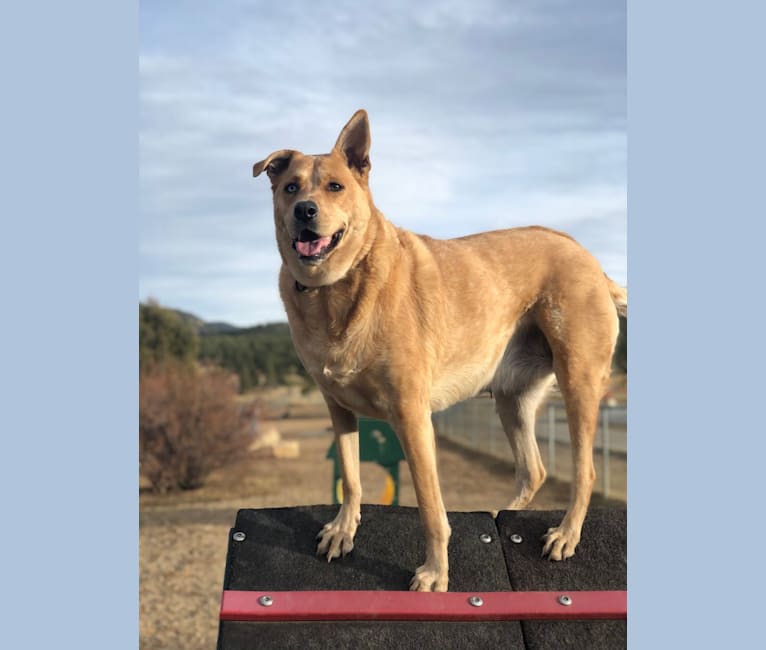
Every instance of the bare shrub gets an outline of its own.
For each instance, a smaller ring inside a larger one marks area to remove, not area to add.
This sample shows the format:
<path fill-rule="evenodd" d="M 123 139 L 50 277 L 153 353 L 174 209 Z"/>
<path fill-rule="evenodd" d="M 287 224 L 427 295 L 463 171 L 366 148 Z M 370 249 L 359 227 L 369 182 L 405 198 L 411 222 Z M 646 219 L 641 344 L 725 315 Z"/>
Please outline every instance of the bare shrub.
<path fill-rule="evenodd" d="M 202 367 L 195 364 L 171 363 L 155 364 L 140 373 L 139 451 L 141 472 L 150 482 L 155 492 L 166 492 L 177 488 L 190 489 L 201 487 L 212 471 L 233 461 L 245 453 L 252 438 L 248 429 L 252 422 L 253 410 L 240 407 L 235 400 L 238 390 L 238 377 L 218 367 Z"/>

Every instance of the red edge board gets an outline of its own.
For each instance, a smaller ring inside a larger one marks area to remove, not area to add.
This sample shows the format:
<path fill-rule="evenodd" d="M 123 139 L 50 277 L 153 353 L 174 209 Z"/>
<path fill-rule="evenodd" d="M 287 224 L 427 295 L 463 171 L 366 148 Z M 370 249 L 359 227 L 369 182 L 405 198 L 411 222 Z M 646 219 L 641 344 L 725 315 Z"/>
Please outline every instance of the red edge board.
<path fill-rule="evenodd" d="M 424 593 L 400 591 L 252 591 L 223 590 L 220 619 L 224 621 L 286 621 L 371 620 L 470 621 L 619 619 L 627 619 L 627 591 L 513 592 L 466 592 Z M 473 597 L 480 597 L 482 604 L 477 606 L 470 604 Z M 561 604 L 562 595 L 569 598 L 570 605 Z M 272 604 L 265 606 L 261 600 L 263 596 Z"/>

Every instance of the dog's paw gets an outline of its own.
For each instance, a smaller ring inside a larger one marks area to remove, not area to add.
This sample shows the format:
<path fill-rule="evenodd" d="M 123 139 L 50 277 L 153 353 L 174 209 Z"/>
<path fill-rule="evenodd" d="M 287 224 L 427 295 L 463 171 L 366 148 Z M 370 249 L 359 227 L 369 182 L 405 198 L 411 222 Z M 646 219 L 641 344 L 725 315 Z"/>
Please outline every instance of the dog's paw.
<path fill-rule="evenodd" d="M 559 526 L 550 528 L 543 537 L 544 545 L 542 552 L 543 557 L 547 555 L 549 560 L 558 561 L 574 556 L 575 549 L 580 540 L 580 536 L 579 532 Z"/>
<path fill-rule="evenodd" d="M 347 512 L 342 507 L 341 510 L 333 521 L 325 525 L 316 538 L 320 540 L 317 549 L 317 555 L 327 555 L 327 561 L 347 555 L 354 547 L 353 540 L 360 521 L 360 513 Z"/>
<path fill-rule="evenodd" d="M 415 574 L 410 583 L 410 591 L 431 592 L 446 592 L 448 585 L 448 571 L 436 568 L 432 568 L 427 563 L 417 568 Z"/>

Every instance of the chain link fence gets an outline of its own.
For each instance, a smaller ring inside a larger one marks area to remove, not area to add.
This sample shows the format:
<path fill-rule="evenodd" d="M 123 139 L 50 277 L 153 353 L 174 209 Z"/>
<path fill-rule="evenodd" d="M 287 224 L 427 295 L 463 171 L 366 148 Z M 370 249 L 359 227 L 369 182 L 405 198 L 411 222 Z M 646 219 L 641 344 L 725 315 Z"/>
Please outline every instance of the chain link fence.
<path fill-rule="evenodd" d="M 433 414 L 433 420 L 436 434 L 466 447 L 514 463 L 511 448 L 495 410 L 494 400 L 487 396 L 480 396 L 457 404 L 444 411 Z M 603 403 L 600 410 L 599 426 L 594 445 L 594 457 L 597 479 L 594 489 L 605 497 L 627 501 L 627 406 L 609 406 Z M 572 456 L 566 414 L 563 401 L 552 399 L 538 411 L 536 426 L 536 436 L 548 477 L 570 482 L 572 477 Z"/>

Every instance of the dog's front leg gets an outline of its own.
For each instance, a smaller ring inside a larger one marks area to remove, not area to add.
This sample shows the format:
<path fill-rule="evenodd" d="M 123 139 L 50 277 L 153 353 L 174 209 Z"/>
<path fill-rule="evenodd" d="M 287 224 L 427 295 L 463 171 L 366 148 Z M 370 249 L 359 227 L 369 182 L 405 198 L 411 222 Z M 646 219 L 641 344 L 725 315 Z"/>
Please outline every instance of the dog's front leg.
<path fill-rule="evenodd" d="M 326 524 L 317 536 L 318 541 L 317 554 L 322 555 L 326 553 L 328 561 L 350 552 L 353 548 L 353 540 L 361 518 L 360 509 L 362 495 L 359 465 L 359 440 L 357 420 L 354 414 L 338 405 L 331 397 L 325 396 L 332 421 L 342 481 L 343 499 L 339 512 L 333 521 Z"/>
<path fill-rule="evenodd" d="M 423 410 L 412 415 L 402 417 L 396 424 L 396 430 L 403 445 L 413 480 L 421 520 L 425 530 L 426 544 L 426 559 L 424 564 L 417 569 L 410 585 L 411 591 L 448 591 L 448 544 L 451 532 L 442 498 L 437 471 L 435 436 L 428 408 Z"/>

